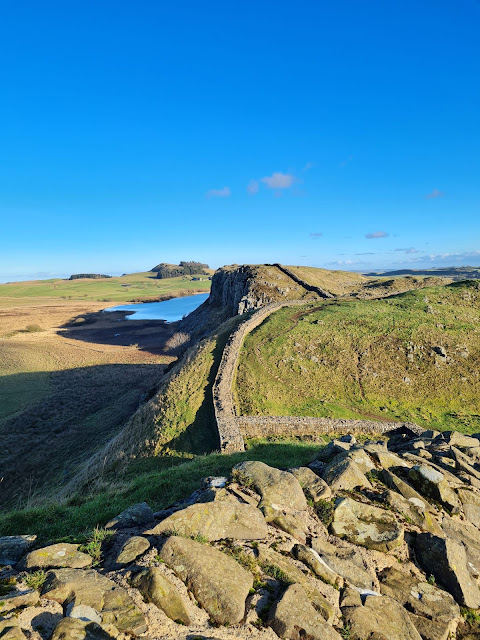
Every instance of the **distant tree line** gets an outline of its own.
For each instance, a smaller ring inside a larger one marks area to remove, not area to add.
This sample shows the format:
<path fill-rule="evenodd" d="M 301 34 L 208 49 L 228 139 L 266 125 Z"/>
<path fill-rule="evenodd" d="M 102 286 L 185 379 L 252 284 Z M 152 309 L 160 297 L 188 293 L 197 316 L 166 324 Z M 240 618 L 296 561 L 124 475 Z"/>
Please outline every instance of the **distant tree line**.
<path fill-rule="evenodd" d="M 104 274 L 99 274 L 88 273 L 84 274 L 74 274 L 70 276 L 69 280 L 81 279 L 85 278 L 94 279 L 98 279 L 111 278 L 112 276 Z"/>
<path fill-rule="evenodd" d="M 206 264 L 194 261 L 182 261 L 177 265 L 165 263 L 161 263 L 153 268 L 151 271 L 157 273 L 157 278 L 163 279 L 189 275 L 200 274 L 209 275 L 205 270 L 210 267 Z"/>

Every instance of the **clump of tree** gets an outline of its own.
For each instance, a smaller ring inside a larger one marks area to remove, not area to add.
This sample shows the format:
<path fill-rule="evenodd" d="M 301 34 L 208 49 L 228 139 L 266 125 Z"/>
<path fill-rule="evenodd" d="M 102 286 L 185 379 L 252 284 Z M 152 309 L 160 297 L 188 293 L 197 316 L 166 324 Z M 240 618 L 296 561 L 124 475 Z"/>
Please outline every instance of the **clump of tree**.
<path fill-rule="evenodd" d="M 104 274 L 85 273 L 87 274 L 74 274 L 70 276 L 69 280 L 82 279 L 86 278 L 91 279 L 98 279 L 111 278 L 112 276 Z"/>
<path fill-rule="evenodd" d="M 161 279 L 198 274 L 208 275 L 206 269 L 210 269 L 208 265 L 204 263 L 193 261 L 182 261 L 177 265 L 166 263 L 161 263 L 153 268 L 151 271 L 157 273 L 157 278 L 161 278 Z"/>

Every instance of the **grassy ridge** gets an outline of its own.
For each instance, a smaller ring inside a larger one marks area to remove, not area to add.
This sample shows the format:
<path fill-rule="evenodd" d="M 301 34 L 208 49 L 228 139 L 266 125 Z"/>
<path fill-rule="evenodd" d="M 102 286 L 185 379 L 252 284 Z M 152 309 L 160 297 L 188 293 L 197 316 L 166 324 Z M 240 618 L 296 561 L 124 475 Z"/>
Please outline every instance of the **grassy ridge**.
<path fill-rule="evenodd" d="M 132 465 L 126 475 L 106 490 L 93 494 L 84 493 L 73 496 L 69 501 L 63 504 L 53 503 L 42 507 L 12 511 L 0 515 L 0 530 L 2 535 L 12 535 L 28 532 L 39 536 L 39 544 L 70 536 L 78 536 L 98 525 L 103 525 L 116 514 L 132 504 L 147 501 L 154 510 L 163 508 L 188 495 L 199 487 L 202 478 L 212 475 L 228 475 L 234 465 L 243 460 L 261 460 L 272 466 L 287 467 L 305 464 L 312 460 L 320 445 L 295 441 L 271 442 L 257 440 L 250 442 L 246 452 L 229 455 L 214 454 L 198 457 L 188 462 L 173 458 L 167 461 L 163 458 L 151 459 L 149 470 L 142 468 L 142 464 Z"/>
<path fill-rule="evenodd" d="M 284 309 L 272 315 L 245 340 L 238 369 L 235 389 L 239 413 L 249 415 L 292 415 L 409 420 L 424 426 L 443 429 L 452 428 L 473 432 L 480 431 L 480 334 L 479 329 L 480 291 L 474 281 L 419 290 L 380 300 L 353 300 L 322 304 L 298 309 Z M 447 359 L 435 352 L 440 348 L 445 350 Z"/>
<path fill-rule="evenodd" d="M 156 278 L 156 274 L 149 272 L 143 272 L 105 279 L 88 279 L 68 280 L 58 279 L 21 282 L 0 285 L 0 306 L 15 305 L 21 299 L 30 301 L 35 298 L 43 298 L 127 302 L 140 300 L 157 299 L 164 296 L 175 296 L 202 291 L 208 292 L 211 284 L 210 280 L 193 281 L 188 277 L 180 277 L 163 280 Z"/>

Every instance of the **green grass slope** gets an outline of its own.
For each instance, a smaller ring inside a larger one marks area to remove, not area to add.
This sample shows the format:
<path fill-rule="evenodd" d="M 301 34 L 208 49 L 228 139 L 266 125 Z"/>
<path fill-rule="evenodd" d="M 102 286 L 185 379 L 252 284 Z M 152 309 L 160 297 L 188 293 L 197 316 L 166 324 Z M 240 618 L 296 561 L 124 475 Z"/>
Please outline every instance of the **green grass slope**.
<path fill-rule="evenodd" d="M 229 455 L 213 454 L 198 457 L 187 462 L 172 458 L 167 466 L 163 458 L 152 458 L 148 469 L 142 464 L 134 465 L 114 484 L 110 484 L 102 490 L 93 492 L 83 491 L 75 494 L 68 500 L 61 503 L 57 501 L 41 506 L 0 513 L 0 530 L 3 535 L 13 535 L 23 532 L 39 535 L 39 543 L 62 540 L 73 540 L 98 525 L 102 526 L 122 510 L 135 503 L 146 501 L 155 510 L 166 507 L 178 500 L 184 498 L 200 487 L 202 478 L 209 476 L 228 475 L 235 464 L 244 460 L 260 460 L 272 466 L 283 467 L 304 465 L 312 460 L 319 448 L 319 444 L 294 441 L 272 442 L 259 440 L 250 442 L 246 452 Z"/>
<path fill-rule="evenodd" d="M 0 284 L 0 305 L 17 304 L 20 298 L 29 301 L 36 298 L 54 298 L 78 300 L 85 300 L 127 302 L 145 300 L 153 300 L 167 296 L 188 295 L 192 293 L 203 291 L 208 292 L 211 284 L 210 280 L 193 281 L 189 275 L 165 280 L 157 279 L 156 274 L 149 272 L 145 272 L 104 279 L 84 279 L 68 280 L 58 279 Z"/>
<path fill-rule="evenodd" d="M 272 315 L 245 340 L 236 377 L 235 391 L 239 413 L 243 415 L 294 415 L 409 420 L 424 426 L 442 429 L 453 428 L 468 432 L 480 431 L 480 291 L 476 282 L 468 281 L 445 286 L 418 290 L 379 300 L 348 300 L 310 305 L 303 308 L 286 308 Z"/>

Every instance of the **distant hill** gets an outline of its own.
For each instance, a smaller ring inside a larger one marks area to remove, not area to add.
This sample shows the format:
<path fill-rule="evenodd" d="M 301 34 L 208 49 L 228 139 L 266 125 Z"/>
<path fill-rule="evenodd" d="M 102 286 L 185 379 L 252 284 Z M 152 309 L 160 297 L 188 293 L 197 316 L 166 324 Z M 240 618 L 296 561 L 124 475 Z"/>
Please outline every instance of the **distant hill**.
<path fill-rule="evenodd" d="M 461 267 L 452 267 L 425 269 L 412 269 L 390 270 L 364 273 L 362 274 L 369 277 L 384 276 L 430 276 L 447 277 L 455 280 L 476 279 L 480 279 L 480 267 L 466 266 Z"/>
<path fill-rule="evenodd" d="M 161 263 L 151 269 L 151 271 L 157 273 L 157 278 L 163 279 L 196 274 L 209 275 L 209 268 L 208 264 L 192 261 L 181 261 L 178 265 L 167 263 Z"/>
<path fill-rule="evenodd" d="M 104 274 L 84 273 L 86 274 L 74 274 L 70 276 L 69 280 L 84 279 L 98 279 L 111 278 L 112 276 Z"/>

